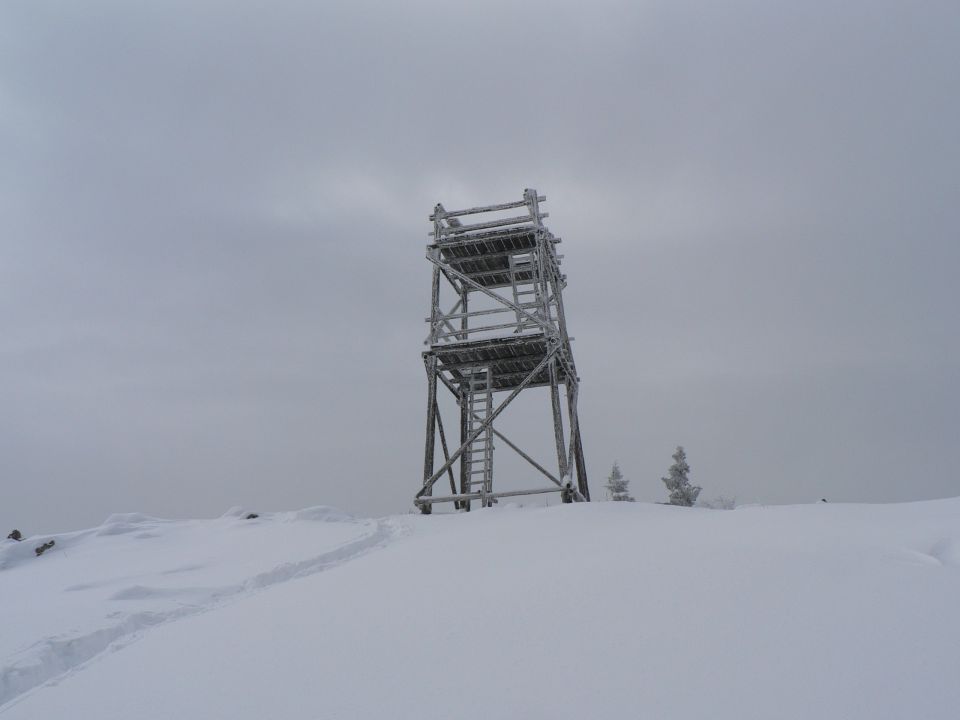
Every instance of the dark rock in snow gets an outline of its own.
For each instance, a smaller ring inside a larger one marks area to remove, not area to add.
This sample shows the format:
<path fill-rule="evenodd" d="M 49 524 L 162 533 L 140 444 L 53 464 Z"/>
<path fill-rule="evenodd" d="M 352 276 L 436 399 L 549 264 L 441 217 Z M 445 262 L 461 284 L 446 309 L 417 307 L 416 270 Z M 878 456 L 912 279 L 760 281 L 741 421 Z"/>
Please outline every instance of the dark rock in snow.
<path fill-rule="evenodd" d="M 20 542 L 22 539 L 22 534 L 18 529 L 14 529 L 11 533 L 8 534 L 7 539 L 11 539 Z"/>
<path fill-rule="evenodd" d="M 256 513 L 250 513 L 246 515 L 245 519 L 255 519 L 259 517 L 260 516 Z"/>
<path fill-rule="evenodd" d="M 35 548 L 35 552 L 38 557 L 44 553 L 47 550 L 51 548 L 55 545 L 55 541 L 51 539 L 51 540 Z"/>

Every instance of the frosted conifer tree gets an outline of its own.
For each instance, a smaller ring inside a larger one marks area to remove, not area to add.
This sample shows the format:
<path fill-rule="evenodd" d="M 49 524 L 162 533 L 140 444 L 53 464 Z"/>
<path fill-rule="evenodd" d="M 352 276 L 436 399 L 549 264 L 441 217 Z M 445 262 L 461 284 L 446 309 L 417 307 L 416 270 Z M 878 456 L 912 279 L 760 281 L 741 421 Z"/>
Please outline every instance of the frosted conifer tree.
<path fill-rule="evenodd" d="M 702 487 L 691 485 L 688 476 L 690 470 L 683 447 L 679 445 L 673 455 L 674 463 L 668 470 L 669 476 L 662 479 L 669 493 L 669 504 L 681 506 L 691 506 L 695 503 Z"/>
<path fill-rule="evenodd" d="M 624 478 L 617 462 L 614 462 L 611 473 L 607 480 L 606 487 L 610 496 L 612 501 L 626 501 L 633 502 L 634 498 L 629 495 L 628 490 L 629 480 Z"/>

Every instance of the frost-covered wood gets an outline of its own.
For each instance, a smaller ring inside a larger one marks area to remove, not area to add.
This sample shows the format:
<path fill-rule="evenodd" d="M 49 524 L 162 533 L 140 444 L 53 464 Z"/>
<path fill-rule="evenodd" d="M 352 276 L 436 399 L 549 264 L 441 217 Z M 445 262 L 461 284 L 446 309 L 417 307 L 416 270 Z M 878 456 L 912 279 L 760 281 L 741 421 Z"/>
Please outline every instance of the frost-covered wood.
<path fill-rule="evenodd" d="M 436 502 L 453 502 L 456 508 L 469 509 L 473 499 L 488 507 L 499 497 L 558 491 L 565 501 L 590 500 L 577 411 L 578 379 L 563 309 L 562 291 L 566 283 L 555 248 L 558 241 L 542 223 L 547 216 L 539 207 L 546 198 L 530 188 L 524 191 L 523 200 L 450 211 L 438 203 L 430 217 L 434 225 L 426 256 L 433 266 L 428 348 L 423 354 L 428 376 L 428 410 L 423 483 L 414 502 L 426 514 Z M 544 420 L 553 424 L 557 467 L 556 475 L 502 435 L 492 424 L 521 391 L 537 387 L 550 387 L 549 411 Z M 493 437 L 498 437 L 556 486 L 496 493 L 493 486 Z M 438 381 L 453 393 L 460 411 L 460 446 L 449 453 L 435 394 Z M 446 472 L 454 488 L 452 465 L 460 461 L 459 492 L 446 496 L 433 496 L 433 485 Z M 445 462 L 434 467 L 436 428 L 440 429 Z M 526 208 L 527 214 L 495 215 L 516 208 Z M 509 392 L 504 401 L 495 404 L 494 393 Z M 457 219 L 467 215 L 481 216 L 467 224 Z M 567 403 L 560 401 L 560 385 L 565 387 Z M 564 433 L 564 407 L 570 436 Z"/>

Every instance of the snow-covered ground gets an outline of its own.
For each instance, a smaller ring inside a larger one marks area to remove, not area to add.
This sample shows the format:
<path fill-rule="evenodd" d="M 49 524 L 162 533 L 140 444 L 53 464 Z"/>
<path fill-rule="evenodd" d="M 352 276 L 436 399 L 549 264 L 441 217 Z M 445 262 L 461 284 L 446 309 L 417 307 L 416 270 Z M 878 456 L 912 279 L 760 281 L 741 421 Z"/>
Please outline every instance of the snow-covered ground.
<path fill-rule="evenodd" d="M 960 498 L 898 505 L 819 504 L 715 511 L 629 503 L 599 503 L 541 508 L 504 507 L 467 514 L 356 519 L 325 507 L 246 520 L 239 511 L 214 520 L 168 521 L 137 515 L 114 516 L 96 529 L 55 536 L 56 546 L 38 559 L 32 549 L 49 537 L 0 542 L 0 714 L 6 720 L 73 718 L 227 718 L 234 720 L 345 718 L 731 718 L 956 719 L 960 712 Z"/>

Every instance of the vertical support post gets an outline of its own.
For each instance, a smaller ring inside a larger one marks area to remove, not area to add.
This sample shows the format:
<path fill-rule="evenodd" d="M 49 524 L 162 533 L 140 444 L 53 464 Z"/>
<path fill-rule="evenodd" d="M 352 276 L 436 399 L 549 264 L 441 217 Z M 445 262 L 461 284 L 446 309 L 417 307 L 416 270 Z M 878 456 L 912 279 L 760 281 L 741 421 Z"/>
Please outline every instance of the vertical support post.
<path fill-rule="evenodd" d="M 468 392 L 466 384 L 461 384 L 459 395 L 460 417 L 460 441 L 461 447 L 466 441 L 469 436 L 469 412 L 467 392 Z M 460 456 L 460 494 L 468 494 L 470 490 L 469 482 L 470 478 L 469 473 L 468 455 L 465 453 Z M 465 500 L 461 502 L 460 508 L 466 511 L 470 511 L 470 500 Z"/>
<path fill-rule="evenodd" d="M 577 484 L 579 492 L 586 500 L 590 501 L 589 485 L 582 446 L 577 405 L 577 394 L 572 383 L 577 382 L 569 378 L 566 384 L 568 401 L 568 409 L 572 433 L 572 452 L 577 475 Z"/>
<path fill-rule="evenodd" d="M 569 338 L 566 327 L 566 321 L 562 295 L 562 288 L 563 282 L 556 274 L 555 265 L 553 265 L 554 270 L 551 270 L 551 283 L 553 290 L 553 295 L 557 310 L 557 324 L 559 328 L 561 337 L 565 344 L 569 344 Z M 552 245 L 550 252 L 553 252 Z"/>
<path fill-rule="evenodd" d="M 534 189 L 528 188 L 524 190 L 524 199 L 526 202 L 530 213 L 531 219 L 539 229 L 543 226 L 541 215 L 539 211 L 539 199 L 537 191 Z"/>
<path fill-rule="evenodd" d="M 517 273 L 516 269 L 515 256 L 511 254 L 507 257 L 508 263 L 508 272 L 510 277 L 513 300 L 514 304 L 519 308 L 521 301 L 517 284 Z M 514 332 L 519 334 L 522 329 L 523 318 L 518 308 L 514 312 L 517 326 Z"/>
<path fill-rule="evenodd" d="M 466 386 L 461 383 L 459 396 L 460 420 L 460 438 L 461 446 L 465 441 L 469 432 L 469 415 Z M 462 340 L 468 340 L 469 318 L 469 308 L 468 303 L 469 291 L 464 284 L 460 298 L 460 302 L 462 315 L 460 324 L 462 333 L 458 339 Z M 470 491 L 469 479 L 469 469 L 466 453 L 460 457 L 460 494 L 466 494 Z M 466 500 L 456 505 L 457 509 L 470 510 L 470 501 Z"/>
<path fill-rule="evenodd" d="M 429 343 L 431 346 L 437 342 L 437 336 L 439 331 L 440 317 L 441 313 L 439 304 L 440 294 L 440 265 L 434 264 L 433 268 L 432 281 L 430 327 Z M 439 256 L 439 251 L 435 251 Z"/>
<path fill-rule="evenodd" d="M 591 500 L 590 495 L 586 468 L 582 446 L 582 442 L 579 424 L 575 433 L 575 450 L 574 455 L 578 478 L 578 489 L 587 502 Z"/>
<path fill-rule="evenodd" d="M 425 446 L 424 473 L 424 495 L 432 495 L 432 486 L 428 487 L 427 483 L 433 474 L 435 442 L 436 418 L 437 405 L 436 401 L 437 379 L 437 359 L 435 355 L 429 354 L 424 359 L 428 382 L 427 414 Z M 430 514 L 432 510 L 432 504 L 426 503 L 420 506 L 422 514 Z"/>
<path fill-rule="evenodd" d="M 435 436 L 438 406 L 436 401 L 437 379 L 437 368 L 438 362 L 435 355 L 431 354 L 424 358 L 428 381 L 428 405 L 425 447 L 424 472 L 424 486 L 433 474 L 435 444 Z M 439 331 L 440 307 L 440 266 L 434 263 L 432 277 L 430 328 L 429 343 L 431 347 L 437 342 L 437 335 Z M 422 514 L 431 514 L 433 504 L 427 503 L 420 506 Z M 440 224 L 439 212 L 435 223 L 435 229 L 439 232 Z M 426 489 L 425 495 L 432 495 L 432 486 Z M 438 256 L 440 251 L 435 251 Z"/>
<path fill-rule="evenodd" d="M 556 448 L 558 459 L 559 478 L 563 479 L 568 475 L 567 454 L 563 434 L 563 428 L 557 369 L 557 359 L 555 356 L 551 361 L 549 368 L 550 389 L 553 417 Z"/>

